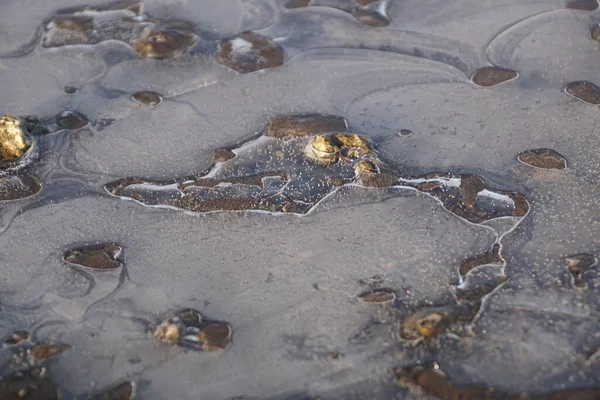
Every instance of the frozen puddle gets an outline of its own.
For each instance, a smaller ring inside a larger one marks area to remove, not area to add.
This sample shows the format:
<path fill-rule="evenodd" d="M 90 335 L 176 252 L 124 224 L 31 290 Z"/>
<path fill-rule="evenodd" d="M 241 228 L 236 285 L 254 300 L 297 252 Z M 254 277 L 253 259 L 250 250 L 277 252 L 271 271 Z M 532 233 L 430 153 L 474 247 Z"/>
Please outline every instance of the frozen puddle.
<path fill-rule="evenodd" d="M 169 1 L 90 3 L 62 0 L 51 4 L 9 1 L 0 6 L 0 77 L 4 100 L 0 123 L 0 353 L 0 399 L 213 399 L 217 400 L 384 399 L 597 399 L 600 395 L 600 311 L 598 179 L 598 44 L 600 17 L 597 0 L 480 2 L 335 0 Z"/>

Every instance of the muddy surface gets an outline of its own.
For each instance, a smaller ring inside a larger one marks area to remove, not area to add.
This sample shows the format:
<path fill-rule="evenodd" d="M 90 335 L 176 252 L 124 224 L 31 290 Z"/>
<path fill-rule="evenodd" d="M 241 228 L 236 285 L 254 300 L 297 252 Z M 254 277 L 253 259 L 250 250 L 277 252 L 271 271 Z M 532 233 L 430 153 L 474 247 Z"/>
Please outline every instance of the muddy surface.
<path fill-rule="evenodd" d="M 339 399 L 598 399 L 600 358 L 600 255 L 598 85 L 598 4 L 597 0 L 417 1 L 362 0 L 130 1 L 105 2 L 8 0 L 0 4 L 0 80 L 2 87 L 0 142 L 0 399 L 166 399 L 262 400 Z"/>

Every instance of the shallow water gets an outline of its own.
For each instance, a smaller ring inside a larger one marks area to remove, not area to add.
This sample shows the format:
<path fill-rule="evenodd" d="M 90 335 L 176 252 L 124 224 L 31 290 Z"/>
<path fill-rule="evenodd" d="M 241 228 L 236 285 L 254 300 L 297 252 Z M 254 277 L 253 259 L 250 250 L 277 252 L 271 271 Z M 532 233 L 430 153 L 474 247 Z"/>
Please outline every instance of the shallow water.
<path fill-rule="evenodd" d="M 29 340 L 0 348 L 0 395 L 19 395 L 2 385 L 27 370 L 31 380 L 54 382 L 62 399 L 86 399 L 121 382 L 132 382 L 140 399 L 445 399 L 458 393 L 475 400 L 490 386 L 500 398 L 582 398 L 581 388 L 600 394 L 600 282 L 597 259 L 600 253 L 599 168 L 596 77 L 599 49 L 591 31 L 600 18 L 597 1 L 454 1 L 385 0 L 361 6 L 353 0 L 297 2 L 269 0 L 187 2 L 182 0 L 111 3 L 66 1 L 6 1 L 0 4 L 0 72 L 2 113 L 24 118 L 34 144 L 23 160 L 0 171 L 0 337 L 28 330 Z M 184 340 L 162 343 L 151 334 L 157 324 L 185 308 L 196 309 L 204 319 L 227 323 L 232 329 L 231 342 L 213 350 L 184 346 Z M 26 350 L 43 343 L 59 343 L 63 352 L 37 361 Z M 279 136 L 272 133 L 274 118 L 285 116 L 302 121 Z M 343 143 L 342 129 L 363 136 L 368 145 Z M 74 262 L 72 254 L 94 245 L 94 259 Z M 338 122 L 308 125 L 306 120 L 325 113 Z M 582 253 L 592 261 L 567 268 Z M 314 151 L 317 136 L 330 148 Z M 71 28 L 56 32 L 57 21 Z"/>

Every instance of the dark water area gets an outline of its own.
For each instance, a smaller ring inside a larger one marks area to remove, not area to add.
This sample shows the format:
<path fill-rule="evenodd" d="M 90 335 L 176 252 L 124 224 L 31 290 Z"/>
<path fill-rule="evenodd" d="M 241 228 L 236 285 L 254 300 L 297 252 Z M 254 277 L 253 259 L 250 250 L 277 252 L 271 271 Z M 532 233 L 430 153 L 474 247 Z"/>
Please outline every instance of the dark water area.
<path fill-rule="evenodd" d="M 0 6 L 0 238 L 0 399 L 212 399 L 217 400 L 386 399 L 600 399 L 600 246 L 599 64 L 600 12 L 597 0 L 460 1 L 370 0 L 68 1 L 5 0 Z"/>

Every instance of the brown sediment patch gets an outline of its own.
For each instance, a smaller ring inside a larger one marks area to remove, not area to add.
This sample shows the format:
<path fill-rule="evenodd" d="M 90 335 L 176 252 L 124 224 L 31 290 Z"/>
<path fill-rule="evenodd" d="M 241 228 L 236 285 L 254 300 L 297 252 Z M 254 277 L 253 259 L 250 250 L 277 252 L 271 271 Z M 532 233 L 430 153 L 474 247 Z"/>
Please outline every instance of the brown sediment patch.
<path fill-rule="evenodd" d="M 131 185 L 140 184 L 147 182 L 143 179 L 137 178 L 126 178 L 118 181 L 115 181 L 105 185 L 106 190 L 112 194 L 118 196 L 120 196 L 125 188 Z"/>
<path fill-rule="evenodd" d="M 529 203 L 523 195 L 517 192 L 512 192 L 507 195 L 514 201 L 514 210 L 512 216 L 517 217 L 524 217 L 528 213 L 529 209 Z"/>
<path fill-rule="evenodd" d="M 340 116 L 335 115 L 319 114 L 307 114 L 289 115 L 274 117 L 269 120 L 264 131 L 265 136 L 282 139 L 287 138 L 296 138 L 335 132 L 343 132 L 347 131 L 348 127 L 346 119 Z"/>
<path fill-rule="evenodd" d="M 159 93 L 151 91 L 143 91 L 137 92 L 130 97 L 136 102 L 143 105 L 154 107 L 158 105 L 162 102 L 162 97 Z"/>
<path fill-rule="evenodd" d="M 564 89 L 566 93 L 584 102 L 592 105 L 596 105 L 600 104 L 600 88 L 596 85 L 590 82 L 586 81 L 574 81 L 567 84 Z"/>
<path fill-rule="evenodd" d="M 29 372 L 25 373 L 18 372 L 14 374 L 0 379 L 0 399 L 5 400 L 58 400 L 58 390 L 56 386 L 52 381 L 37 374 Z"/>
<path fill-rule="evenodd" d="M 503 275 L 498 275 L 494 279 L 487 282 L 483 282 L 463 288 L 456 288 L 455 291 L 456 296 L 459 301 L 469 301 L 475 305 L 480 305 L 483 299 L 483 297 L 490 293 L 494 290 L 501 284 L 507 281 L 507 276 Z"/>
<path fill-rule="evenodd" d="M 594 24 L 590 31 L 590 35 L 593 40 L 599 41 L 600 39 L 600 24 L 596 23 L 597 24 Z"/>
<path fill-rule="evenodd" d="M 261 199 L 249 197 L 206 199 L 200 199 L 191 194 L 184 195 L 179 204 L 180 208 L 190 211 L 202 213 L 217 211 L 237 211 L 258 210 L 272 212 L 298 213 L 305 214 L 310 208 L 310 206 L 300 202 L 296 202 L 288 199 L 283 196 L 266 199 Z"/>
<path fill-rule="evenodd" d="M 4 176 L 0 176 L 0 201 L 4 201 L 19 200 L 36 195 L 41 191 L 42 185 L 36 177 L 28 174 L 19 173 Z"/>
<path fill-rule="evenodd" d="M 29 350 L 30 354 L 33 359 L 38 361 L 47 359 L 55 356 L 64 352 L 70 348 L 68 345 L 59 343 L 43 343 L 35 346 Z"/>
<path fill-rule="evenodd" d="M 281 173 L 273 172 L 266 172 L 258 174 L 247 176 L 225 178 L 225 179 L 208 178 L 202 177 L 196 179 L 193 183 L 194 186 L 203 187 L 214 187 L 220 184 L 240 184 L 264 188 L 264 183 L 263 179 L 268 177 L 275 178 L 279 178 L 283 180 L 289 180 L 287 174 L 280 172 Z M 184 189 L 192 184 L 181 184 L 179 188 Z"/>
<path fill-rule="evenodd" d="M 3 343 L 8 346 L 10 346 L 15 345 L 28 340 L 29 338 L 29 332 L 27 331 L 22 330 L 18 330 L 13 332 L 10 335 L 4 339 Z"/>
<path fill-rule="evenodd" d="M 567 166 L 567 160 L 557 152 L 551 149 L 532 149 L 523 152 L 518 155 L 518 160 L 525 164 L 538 168 L 545 169 L 551 169 L 564 170 Z"/>
<path fill-rule="evenodd" d="M 104 243 L 95 245 L 80 247 L 67 251 L 63 257 L 64 261 L 68 263 L 93 269 L 100 270 L 109 270 L 119 268 L 122 266 L 122 254 L 123 250 L 121 246 L 115 243 Z"/>
<path fill-rule="evenodd" d="M 462 197 L 462 202 L 464 206 L 470 209 L 473 208 L 477 199 L 477 195 L 483 190 L 486 189 L 486 184 L 480 176 L 476 175 L 461 175 L 461 182 L 459 187 L 460 193 Z"/>
<path fill-rule="evenodd" d="M 85 32 L 93 29 L 94 27 L 93 18 L 89 16 L 80 15 L 64 14 L 60 14 L 62 15 L 57 15 L 52 18 L 52 21 L 56 27 L 61 29 L 78 32 Z"/>
<path fill-rule="evenodd" d="M 80 129 L 88 125 L 88 121 L 87 118 L 80 114 L 76 113 L 72 111 L 63 111 L 56 117 L 56 121 L 59 127 L 63 129 L 67 129 L 72 130 Z"/>
<path fill-rule="evenodd" d="M 354 167 L 356 179 L 356 182 L 365 187 L 388 187 L 392 186 L 398 182 L 398 175 L 384 165 L 369 159 L 363 159 L 356 163 Z"/>
<path fill-rule="evenodd" d="M 67 94 L 74 94 L 78 92 L 78 88 L 71 86 L 65 86 L 64 88 L 64 92 Z"/>
<path fill-rule="evenodd" d="M 220 63 L 240 73 L 248 73 L 264 69 L 276 67 L 282 65 L 284 61 L 284 52 L 278 45 L 269 38 L 249 31 L 247 31 L 220 42 L 218 46 L 218 50 L 216 54 L 216 60 Z"/>
<path fill-rule="evenodd" d="M 285 6 L 286 8 L 291 9 L 307 7 L 309 6 L 310 0 L 288 0 L 290 1 L 286 1 Z"/>
<path fill-rule="evenodd" d="M 361 22 L 362 24 L 367 25 L 373 27 L 385 27 L 391 24 L 389 18 L 376 10 L 369 7 L 359 6 L 361 7 L 356 7 L 351 11 L 351 15 L 355 17 L 357 21 Z"/>
<path fill-rule="evenodd" d="M 232 331 L 230 326 L 228 324 L 220 322 L 213 322 L 201 328 L 199 332 L 192 336 L 193 338 L 184 339 L 197 344 L 203 350 L 208 351 L 221 350 L 226 348 L 230 345 Z"/>
<path fill-rule="evenodd" d="M 379 289 L 374 289 L 367 292 L 362 293 L 359 295 L 357 297 L 360 302 L 367 303 L 386 303 L 392 301 L 396 298 L 396 294 L 392 289 L 384 288 L 377 288 Z"/>
<path fill-rule="evenodd" d="M 596 388 L 580 389 L 564 389 L 547 393 L 508 392 L 486 385 L 473 384 L 469 385 L 454 385 L 442 371 L 436 363 L 431 364 L 396 368 L 394 372 L 398 384 L 403 387 L 415 387 L 430 395 L 442 400 L 481 400 L 485 399 L 494 400 L 596 400 L 600 398 L 600 389 Z"/>
<path fill-rule="evenodd" d="M 519 76 L 517 72 L 513 70 L 494 66 L 495 67 L 483 67 L 477 70 L 473 76 L 472 81 L 479 86 L 488 87 L 494 86 L 499 84 L 513 79 Z"/>
<path fill-rule="evenodd" d="M 103 390 L 99 393 L 89 396 L 89 400 L 129 400 L 134 398 L 135 394 L 135 382 L 131 381 L 126 381 L 128 382 L 123 382 Z"/>
<path fill-rule="evenodd" d="M 143 6 L 141 1 L 136 1 L 126 0 L 117 1 L 113 2 L 102 8 L 102 10 L 108 10 L 106 11 L 115 10 L 128 10 L 133 12 L 137 15 L 141 15 Z"/>
<path fill-rule="evenodd" d="M 479 223 L 496 218 L 510 216 L 519 216 L 528 207 L 528 203 L 522 196 L 515 192 L 509 192 L 493 189 L 487 185 L 481 176 L 473 174 L 463 174 L 459 175 L 438 173 L 429 173 L 418 179 L 412 180 L 401 179 L 398 183 L 405 183 L 413 186 L 418 190 L 429 193 L 441 201 L 445 209 L 473 223 Z"/>
<path fill-rule="evenodd" d="M 592 11 L 597 9 L 598 7 L 598 1 L 596 0 L 568 0 L 566 3 L 566 8 L 573 9 L 588 11 Z"/>
<path fill-rule="evenodd" d="M 224 162 L 229 160 L 235 157 L 235 153 L 233 151 L 226 149 L 217 149 L 212 152 L 212 155 L 217 162 Z"/>
<path fill-rule="evenodd" d="M 496 243 L 492 247 L 491 249 L 484 253 L 468 258 L 462 262 L 459 267 L 459 273 L 464 276 L 470 271 L 475 268 L 481 265 L 495 263 L 503 263 L 504 261 L 500 254 L 500 244 Z"/>

